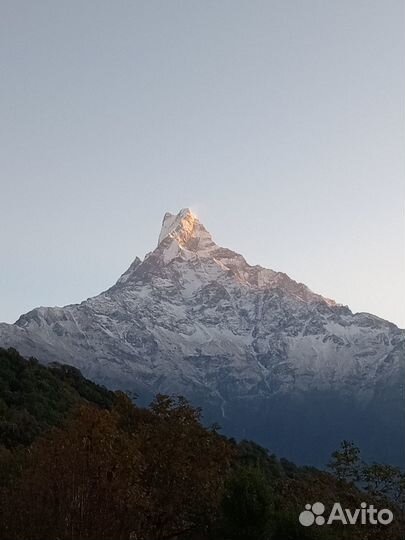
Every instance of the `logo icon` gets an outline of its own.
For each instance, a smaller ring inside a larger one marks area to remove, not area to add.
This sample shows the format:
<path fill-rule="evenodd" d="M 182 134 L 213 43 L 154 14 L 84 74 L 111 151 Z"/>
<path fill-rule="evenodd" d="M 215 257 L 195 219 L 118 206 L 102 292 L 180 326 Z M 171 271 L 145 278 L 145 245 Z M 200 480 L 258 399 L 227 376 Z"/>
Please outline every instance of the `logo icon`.
<path fill-rule="evenodd" d="M 314 524 L 321 526 L 325 524 L 325 519 L 322 515 L 325 511 L 325 507 L 323 503 L 317 502 L 313 504 L 305 504 L 305 511 L 301 512 L 299 516 L 299 520 L 302 526 L 308 527 Z"/>

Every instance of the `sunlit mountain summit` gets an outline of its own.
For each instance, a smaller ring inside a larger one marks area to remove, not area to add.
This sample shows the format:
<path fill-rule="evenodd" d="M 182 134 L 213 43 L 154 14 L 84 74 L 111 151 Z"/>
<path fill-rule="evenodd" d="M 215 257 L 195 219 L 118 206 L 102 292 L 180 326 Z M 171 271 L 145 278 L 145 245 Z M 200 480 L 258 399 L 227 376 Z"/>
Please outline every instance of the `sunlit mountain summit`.
<path fill-rule="evenodd" d="M 24 355 L 37 357 L 42 362 L 59 361 L 77 366 L 86 376 L 111 387 L 137 392 L 141 401 L 146 401 L 155 393 L 181 394 L 203 408 L 207 421 L 217 421 L 228 435 L 255 439 L 281 455 L 305 463 L 324 464 L 331 450 L 337 447 L 341 439 L 355 439 L 370 458 L 400 464 L 404 458 L 404 397 L 403 393 L 405 333 L 393 324 L 368 313 L 353 314 L 350 309 L 318 294 L 280 272 L 249 264 L 242 255 L 217 245 L 198 217 L 187 208 L 177 214 L 165 213 L 156 248 L 141 259 L 137 258 L 110 289 L 79 304 L 62 307 L 41 307 L 21 316 L 14 325 L 0 324 L 0 346 L 17 348 Z"/>

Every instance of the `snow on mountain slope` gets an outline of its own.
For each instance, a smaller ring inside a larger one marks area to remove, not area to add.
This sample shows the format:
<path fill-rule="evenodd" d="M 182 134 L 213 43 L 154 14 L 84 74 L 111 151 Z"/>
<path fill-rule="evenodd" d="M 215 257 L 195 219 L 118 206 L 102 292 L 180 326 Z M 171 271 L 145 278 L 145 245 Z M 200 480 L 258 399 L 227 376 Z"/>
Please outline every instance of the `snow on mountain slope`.
<path fill-rule="evenodd" d="M 21 316 L 14 325 L 0 324 L 0 346 L 13 346 L 26 355 L 33 355 L 45 362 L 57 359 L 77 366 L 88 376 L 111 387 L 137 391 L 143 398 L 157 392 L 183 394 L 204 407 L 209 418 L 220 422 L 229 432 L 239 436 L 250 436 L 299 461 L 315 462 L 327 458 L 326 453 L 344 437 L 361 438 L 370 455 L 398 462 L 402 457 L 403 449 L 396 434 L 403 421 L 400 410 L 405 403 L 403 388 L 405 332 L 391 323 L 365 313 L 353 314 L 349 309 L 315 293 L 283 273 L 248 264 L 241 255 L 216 245 L 210 234 L 189 209 L 183 209 L 177 215 L 165 214 L 157 247 L 142 260 L 136 258 L 129 268 L 110 289 L 79 304 L 58 308 L 39 308 Z M 394 438 L 397 449 L 383 453 L 388 441 Z M 323 426 L 329 410 L 332 426 Z M 309 432 L 300 432 L 306 421 Z M 299 441 L 303 448 L 298 453 L 296 446 Z"/>

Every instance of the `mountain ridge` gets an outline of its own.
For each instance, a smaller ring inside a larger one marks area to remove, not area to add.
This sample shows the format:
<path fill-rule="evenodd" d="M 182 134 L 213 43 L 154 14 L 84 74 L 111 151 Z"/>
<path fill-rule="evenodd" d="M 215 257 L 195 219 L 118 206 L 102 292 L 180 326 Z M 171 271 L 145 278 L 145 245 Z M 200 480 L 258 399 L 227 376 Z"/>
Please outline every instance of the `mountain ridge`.
<path fill-rule="evenodd" d="M 403 459 L 397 428 L 402 425 L 403 385 L 404 366 L 401 361 L 405 340 L 405 332 L 389 322 L 370 314 L 361 313 L 353 314 L 350 309 L 318 294 L 280 272 L 248 264 L 242 255 L 214 243 L 211 235 L 189 209 L 182 209 L 177 215 L 165 213 L 157 246 L 141 260 L 137 257 L 113 286 L 100 294 L 81 303 L 59 308 L 37 308 L 21 316 L 14 325 L 0 325 L 0 347 L 17 347 L 24 355 L 34 355 L 46 363 L 56 356 L 62 361 L 76 366 L 87 376 L 110 387 L 138 392 L 144 399 L 158 392 L 183 394 L 197 404 L 203 406 L 209 419 L 219 421 L 229 433 L 254 438 L 292 459 L 318 463 L 318 458 L 337 446 L 340 440 L 356 433 L 355 424 L 370 425 L 367 416 L 371 410 L 373 422 L 381 426 L 376 433 L 365 430 L 362 446 L 378 459 L 391 437 L 398 441 L 398 451 L 388 451 L 388 461 Z M 297 456 L 294 430 L 303 437 L 301 416 L 307 409 L 308 437 L 305 451 Z M 338 427 L 322 441 L 320 423 L 325 414 L 325 405 Z M 311 448 L 310 437 L 318 439 L 319 451 Z M 268 433 L 277 429 L 273 442 Z"/>

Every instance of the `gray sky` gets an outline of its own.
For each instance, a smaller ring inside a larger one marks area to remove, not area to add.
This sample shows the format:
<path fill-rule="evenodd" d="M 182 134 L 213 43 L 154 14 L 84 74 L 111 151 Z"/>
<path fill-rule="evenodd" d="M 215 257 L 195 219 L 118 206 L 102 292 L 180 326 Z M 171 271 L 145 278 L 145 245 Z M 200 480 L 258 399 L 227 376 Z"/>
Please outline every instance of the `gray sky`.
<path fill-rule="evenodd" d="M 80 301 L 112 285 L 136 255 L 142 256 L 155 246 L 164 212 L 191 206 L 219 243 L 243 253 L 249 262 L 284 271 L 319 292 L 351 307 L 355 311 L 370 311 L 405 327 L 404 297 L 405 85 L 404 1 L 396 0 L 188 0 L 152 1 L 0 0 L 0 156 L 1 160 L 0 265 L 0 320 L 13 322 L 21 313 L 39 305 L 60 305 Z"/>

